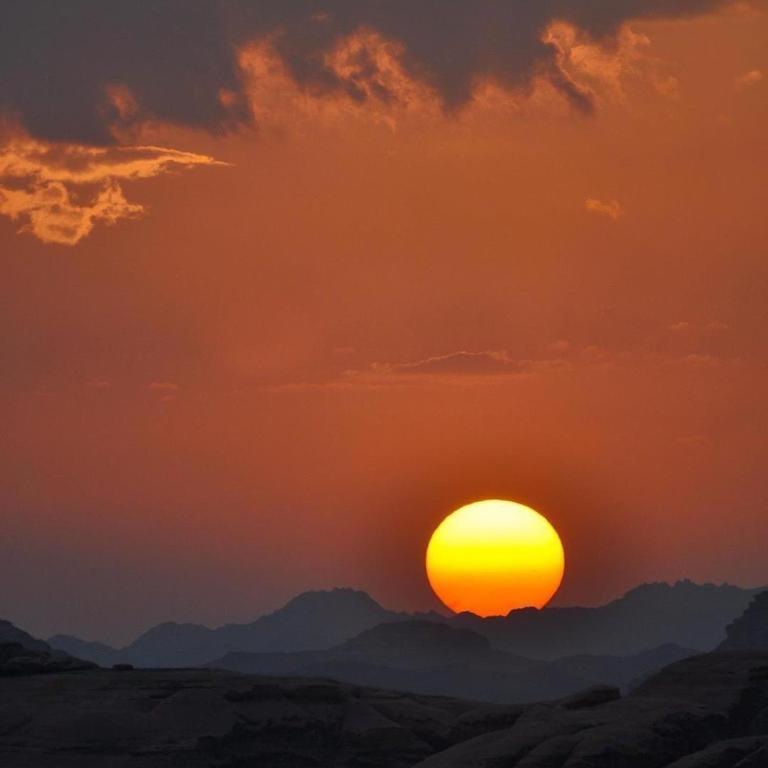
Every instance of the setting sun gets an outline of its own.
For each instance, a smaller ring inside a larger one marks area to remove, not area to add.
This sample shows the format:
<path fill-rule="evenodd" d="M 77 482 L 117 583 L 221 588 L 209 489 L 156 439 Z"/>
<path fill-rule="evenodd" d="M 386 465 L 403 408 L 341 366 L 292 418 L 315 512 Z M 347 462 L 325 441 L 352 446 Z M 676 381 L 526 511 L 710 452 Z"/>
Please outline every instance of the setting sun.
<path fill-rule="evenodd" d="M 470 611 L 481 616 L 504 615 L 514 609 L 528 607 L 541 608 L 549 602 L 559 588 L 564 572 L 564 550 L 558 533 L 545 517 L 527 506 L 505 500 L 486 500 L 467 505 L 450 514 L 435 530 L 427 547 L 426 565 L 429 582 L 437 595 L 445 605 L 457 612 Z"/>

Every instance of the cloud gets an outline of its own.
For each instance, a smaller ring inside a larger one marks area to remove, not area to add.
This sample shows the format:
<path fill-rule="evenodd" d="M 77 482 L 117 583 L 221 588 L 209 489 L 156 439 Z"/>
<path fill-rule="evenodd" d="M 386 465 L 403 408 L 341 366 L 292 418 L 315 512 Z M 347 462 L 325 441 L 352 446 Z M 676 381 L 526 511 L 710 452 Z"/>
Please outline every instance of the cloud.
<path fill-rule="evenodd" d="M 735 83 L 736 90 L 743 90 L 761 83 L 765 78 L 764 73 L 760 70 L 754 69 L 747 72 L 736 78 Z"/>
<path fill-rule="evenodd" d="M 169 403 L 175 401 L 177 396 L 181 391 L 181 386 L 173 382 L 159 381 L 161 382 L 153 382 L 148 385 L 147 389 L 151 392 L 159 396 L 160 402 Z"/>
<path fill-rule="evenodd" d="M 181 388 L 178 384 L 171 382 L 151 382 L 148 386 L 148 390 L 163 393 L 175 393 L 179 392 Z"/>
<path fill-rule="evenodd" d="M 254 382 L 261 389 L 278 392 L 294 392 L 310 390 L 363 390 L 396 388 L 467 387 L 494 386 L 519 379 L 569 376 L 592 370 L 626 370 L 638 368 L 712 370 L 726 366 L 740 366 L 744 363 L 740 357 L 683 351 L 651 349 L 647 345 L 621 350 L 591 344 L 581 345 L 561 340 L 540 349 L 541 355 L 530 357 L 516 357 L 507 350 L 457 351 L 409 361 L 368 362 L 354 368 L 345 368 L 335 364 L 313 375 L 296 377 L 292 375 Z"/>
<path fill-rule="evenodd" d="M 716 333 L 729 330 L 728 324 L 718 321 L 712 321 L 702 324 L 697 324 L 686 321 L 680 321 L 668 326 L 668 330 L 675 333 L 682 333 L 694 331 L 703 331 L 711 333 Z"/>
<path fill-rule="evenodd" d="M 46 144 L 30 140 L 17 140 L 6 145 L 0 153 L 0 178 L 23 179 L 34 177 L 42 182 L 67 182 L 77 184 L 94 184 L 115 179 L 128 180 L 145 179 L 183 168 L 190 168 L 197 165 L 225 165 L 208 156 L 161 147 L 147 146 L 123 147 L 98 147 Z"/>
<path fill-rule="evenodd" d="M 16 139 L 0 148 L 0 213 L 21 223 L 21 231 L 30 233 L 43 242 L 69 246 L 74 245 L 91 233 L 97 224 L 114 224 L 121 220 L 135 218 L 145 213 L 142 205 L 127 200 L 119 182 L 145 179 L 193 166 L 217 164 L 215 160 L 207 156 L 158 147 L 93 147 L 47 144 L 29 139 Z"/>
<path fill-rule="evenodd" d="M 696 367 L 712 367 L 720 365 L 723 362 L 722 359 L 715 355 L 703 353 L 691 353 L 679 359 L 679 362 L 688 365 Z"/>
<path fill-rule="evenodd" d="M 114 224 L 120 220 L 139 216 L 143 211 L 142 205 L 128 203 L 119 185 L 114 182 L 106 183 L 88 203 L 82 204 L 75 202 L 64 184 L 56 181 L 40 184 L 35 184 L 29 189 L 16 190 L 0 187 L 0 214 L 25 222 L 20 231 L 33 233 L 41 242 L 65 245 L 74 245 L 91 232 L 97 223 Z"/>
<path fill-rule="evenodd" d="M 588 212 L 605 216 L 616 222 L 622 216 L 624 212 L 620 203 L 617 200 L 603 201 L 593 198 L 588 198 L 585 202 L 585 207 Z"/>
<path fill-rule="evenodd" d="M 362 369 L 347 370 L 319 386 L 344 387 L 379 387 L 441 384 L 474 385 L 486 381 L 526 375 L 547 374 L 571 370 L 571 362 L 563 357 L 536 359 L 515 359 L 506 350 L 475 352 L 462 350 L 451 353 L 429 357 L 409 362 L 375 362 Z M 302 386 L 312 386 L 308 381 Z M 295 382 L 288 387 L 298 386 Z"/>
<path fill-rule="evenodd" d="M 406 78 L 431 88 L 448 111 L 468 103 L 479 81 L 491 80 L 508 89 L 526 89 L 534 78 L 545 78 L 580 111 L 592 109 L 593 96 L 573 80 L 568 68 L 581 67 L 596 77 L 616 81 L 615 65 L 600 55 L 593 43 L 564 62 L 562 49 L 546 38 L 546 31 L 555 21 L 571 25 L 586 39 L 596 42 L 614 40 L 625 23 L 636 19 L 685 17 L 710 12 L 729 4 L 727 0 L 618 0 L 591 3 L 584 0 L 418 0 L 196 0 L 108 3 L 101 0 L 5 0 L 0 6 L 0 113 L 17 120 L 29 134 L 41 140 L 103 146 L 123 142 L 135 127 L 151 120 L 221 133 L 255 123 L 238 52 L 253 42 L 268 42 L 293 80 L 307 93 L 342 94 L 360 102 L 396 97 Z M 370 45 L 343 45 L 368 30 L 387 43 L 401 65 L 402 72 L 392 69 L 389 58 L 374 54 Z"/>
<path fill-rule="evenodd" d="M 406 363 L 375 363 L 370 367 L 373 373 L 384 375 L 447 375 L 481 375 L 519 373 L 522 369 L 521 365 L 510 357 L 506 351 L 484 351 L 480 352 L 458 351 L 446 355 L 430 357 L 419 361 Z"/>

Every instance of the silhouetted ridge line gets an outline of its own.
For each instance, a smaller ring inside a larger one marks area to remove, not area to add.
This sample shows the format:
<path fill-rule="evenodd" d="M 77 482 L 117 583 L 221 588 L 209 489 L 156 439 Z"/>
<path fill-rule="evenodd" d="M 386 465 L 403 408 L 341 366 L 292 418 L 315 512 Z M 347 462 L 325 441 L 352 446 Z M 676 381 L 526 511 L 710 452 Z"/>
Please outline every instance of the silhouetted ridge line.
<path fill-rule="evenodd" d="M 257 653 L 233 652 L 211 663 L 209 667 L 255 674 L 303 676 L 330 678 L 361 685 L 391 687 L 426 695 L 445 695 L 503 704 L 526 702 L 544 698 L 555 699 L 595 685 L 605 685 L 625 689 L 635 680 L 646 677 L 668 663 L 690 656 L 694 651 L 670 645 L 629 657 L 597 656 L 569 657 L 550 662 L 535 660 L 492 648 L 487 638 L 471 630 L 455 628 L 448 624 L 413 620 L 379 625 L 332 649 L 287 653 Z"/>
<path fill-rule="evenodd" d="M 505 617 L 482 618 L 469 613 L 446 618 L 436 613 L 410 614 L 386 609 L 363 591 L 348 589 L 309 592 L 298 595 L 281 608 L 246 624 L 229 624 L 214 630 L 201 625 L 166 623 L 150 629 L 130 645 L 119 650 L 65 636 L 50 638 L 56 648 L 105 664 L 125 662 L 141 666 L 191 666 L 204 664 L 233 652 L 266 653 L 329 650 L 378 625 L 416 619 L 424 619 L 472 631 L 487 639 L 495 649 L 534 659 L 550 660 L 577 655 L 630 656 L 667 644 L 706 652 L 718 646 L 725 639 L 725 627 L 743 613 L 753 596 L 762 589 L 744 589 L 730 585 L 698 584 L 683 580 L 673 585 L 660 583 L 642 585 L 604 606 L 515 610 Z"/>
<path fill-rule="evenodd" d="M 50 674 L 66 671 L 75 671 L 89 669 L 95 666 L 92 662 L 75 658 L 59 650 L 55 650 L 43 641 L 36 638 L 7 621 L 0 619 L 0 677 L 11 677 L 38 674 Z"/>
<path fill-rule="evenodd" d="M 768 591 L 757 594 L 744 613 L 728 626 L 726 630 L 727 635 L 726 640 L 720 646 L 720 650 L 748 650 L 753 649 L 768 650 Z"/>

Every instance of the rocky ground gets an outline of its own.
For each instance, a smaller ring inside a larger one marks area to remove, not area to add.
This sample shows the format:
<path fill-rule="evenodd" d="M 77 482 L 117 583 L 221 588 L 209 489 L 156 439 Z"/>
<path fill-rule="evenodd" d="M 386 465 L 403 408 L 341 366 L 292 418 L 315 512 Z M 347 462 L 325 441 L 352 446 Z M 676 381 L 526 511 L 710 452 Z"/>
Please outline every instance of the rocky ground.
<path fill-rule="evenodd" d="M 447 698 L 411 695 L 320 680 L 263 678 L 211 670 L 87 670 L 0 678 L 0 764 L 5 768 L 168 768 L 172 766 L 233 768 L 287 766 L 470 768 L 767 768 L 768 759 L 768 652 L 730 651 L 694 657 L 668 667 L 623 699 L 615 689 L 597 689 L 554 703 L 513 706 L 479 705 Z"/>

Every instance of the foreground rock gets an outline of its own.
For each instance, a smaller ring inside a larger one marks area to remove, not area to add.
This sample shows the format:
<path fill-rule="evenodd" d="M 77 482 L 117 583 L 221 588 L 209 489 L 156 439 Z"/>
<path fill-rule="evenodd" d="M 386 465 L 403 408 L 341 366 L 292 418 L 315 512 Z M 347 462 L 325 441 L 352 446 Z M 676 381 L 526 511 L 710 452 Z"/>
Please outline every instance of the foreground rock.
<path fill-rule="evenodd" d="M 745 653 L 702 655 L 674 664 L 649 680 L 624 699 L 589 706 L 535 705 L 527 708 L 512 727 L 476 737 L 441 752 L 420 763 L 420 768 L 507 768 L 751 768 L 766 768 L 765 748 L 768 743 L 768 653 Z"/>
<path fill-rule="evenodd" d="M 210 670 L 140 670 L 125 672 L 101 669 L 88 672 L 8 679 L 0 687 L 0 764 L 5 768 L 70 768 L 200 766 L 388 766 L 405 768 L 465 738 L 513 723 L 521 708 L 503 708 L 354 687 L 323 680 L 260 678 Z"/>
<path fill-rule="evenodd" d="M 0 648 L 0 677 L 23 676 L 37 674 L 50 674 L 62 672 L 94 669 L 97 665 L 64 654 L 27 648 L 17 643 L 1 643 Z"/>
<path fill-rule="evenodd" d="M 765 768 L 765 748 L 768 741 L 768 653 L 738 652 L 702 655 L 672 665 L 622 699 L 616 689 L 596 688 L 554 703 L 512 706 L 479 705 L 448 698 L 411 695 L 320 680 L 252 677 L 214 670 L 101 670 L 4 679 L 0 688 L 0 764 L 5 768 L 164 768 L 311 766 L 389 768 L 619 768 Z"/>

